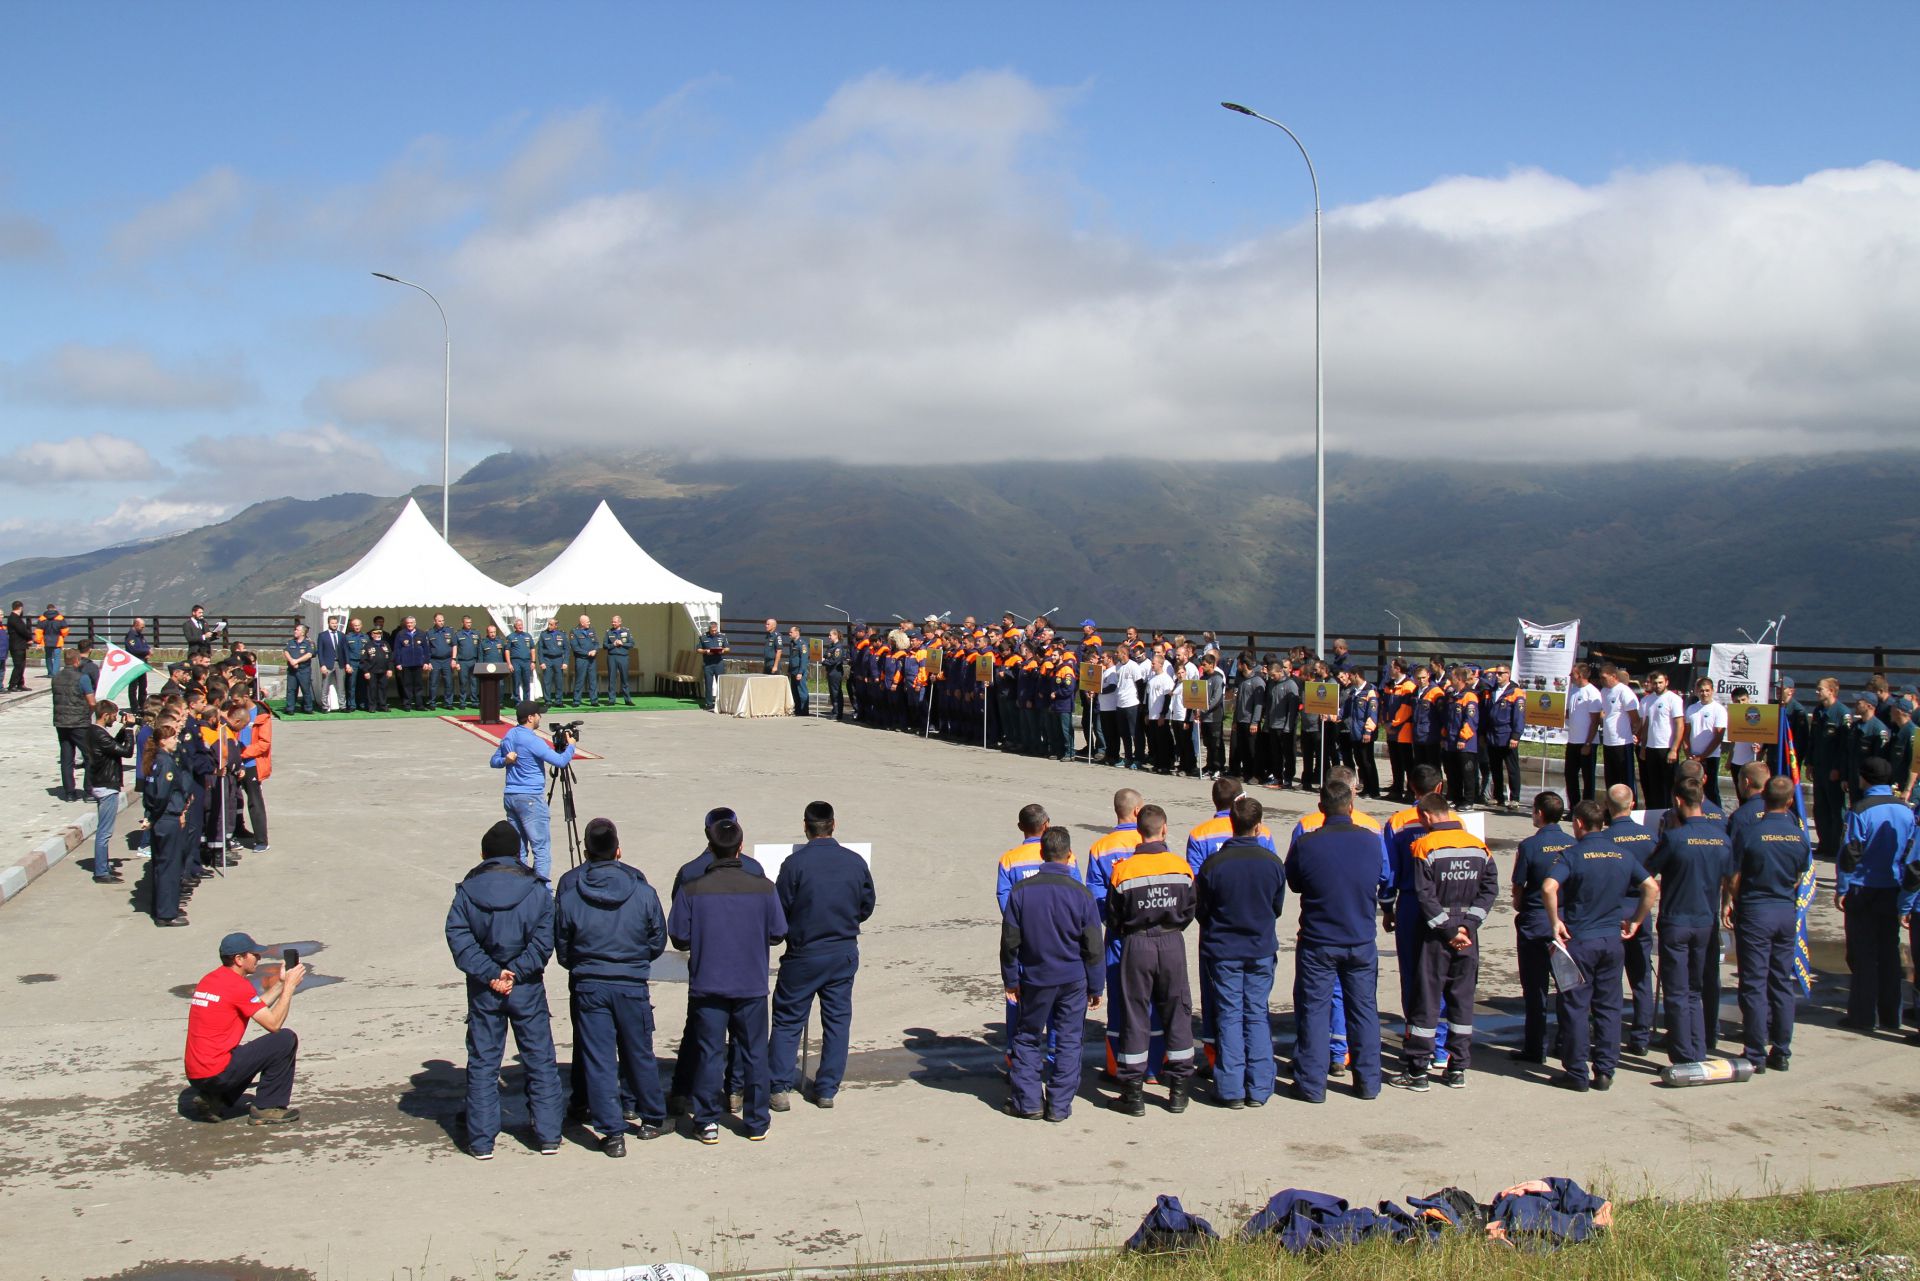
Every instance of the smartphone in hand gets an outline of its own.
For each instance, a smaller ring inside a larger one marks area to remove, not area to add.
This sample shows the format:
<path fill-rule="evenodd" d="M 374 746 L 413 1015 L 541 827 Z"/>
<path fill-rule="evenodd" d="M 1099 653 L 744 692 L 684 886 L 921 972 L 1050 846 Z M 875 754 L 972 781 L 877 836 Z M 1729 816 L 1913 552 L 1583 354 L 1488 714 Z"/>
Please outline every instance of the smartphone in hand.
<path fill-rule="evenodd" d="M 283 973 L 291 970 L 299 964 L 299 953 L 297 949 L 288 948 L 283 951 Z"/>

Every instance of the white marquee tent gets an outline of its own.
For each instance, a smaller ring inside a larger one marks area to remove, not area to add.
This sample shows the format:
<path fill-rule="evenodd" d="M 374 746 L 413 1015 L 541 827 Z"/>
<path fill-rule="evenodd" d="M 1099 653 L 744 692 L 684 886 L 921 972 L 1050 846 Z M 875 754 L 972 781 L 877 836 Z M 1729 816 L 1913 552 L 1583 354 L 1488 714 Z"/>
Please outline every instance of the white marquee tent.
<path fill-rule="evenodd" d="M 458 612 L 486 611 L 506 634 L 515 615 L 525 609 L 525 597 L 514 588 L 499 583 L 474 567 L 440 536 L 411 498 L 389 529 L 351 568 L 303 593 L 300 604 L 311 634 L 318 634 L 329 615 L 359 616 L 370 625 L 369 612 L 385 613 L 389 629 L 398 628 L 406 615 L 413 614 L 424 630 L 434 612 L 451 613 L 449 624 L 458 627 Z"/>
<path fill-rule="evenodd" d="M 588 615 L 594 628 L 602 634 L 617 613 L 633 636 L 633 676 L 637 684 L 645 674 L 671 671 L 677 655 L 697 649 L 697 636 L 720 615 L 722 595 L 674 575 L 639 546 L 603 500 L 575 539 L 548 566 L 512 589 L 527 601 L 529 629 L 538 633 L 556 615 L 563 631 L 574 627 L 580 614 Z"/>

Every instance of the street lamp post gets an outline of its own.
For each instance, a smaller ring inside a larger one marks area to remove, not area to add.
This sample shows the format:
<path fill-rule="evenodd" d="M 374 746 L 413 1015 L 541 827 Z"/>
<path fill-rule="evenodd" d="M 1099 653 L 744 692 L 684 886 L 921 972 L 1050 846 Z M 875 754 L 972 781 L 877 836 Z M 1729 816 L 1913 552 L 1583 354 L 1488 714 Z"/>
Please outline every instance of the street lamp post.
<path fill-rule="evenodd" d="M 1403 653 L 1402 635 L 1403 630 L 1401 617 L 1391 609 L 1383 609 L 1396 623 L 1396 653 Z"/>
<path fill-rule="evenodd" d="M 1325 452 L 1322 339 L 1322 216 L 1317 174 L 1304 144 L 1288 126 L 1238 103 L 1222 102 L 1224 108 L 1265 122 L 1283 131 L 1295 144 L 1306 163 L 1313 191 L 1315 243 L 1315 317 L 1314 322 L 1316 418 L 1315 423 L 1316 496 L 1316 653 L 1325 654 Z"/>
<path fill-rule="evenodd" d="M 383 272 L 372 272 L 376 278 L 413 288 L 426 295 L 434 304 L 442 320 L 445 339 L 445 359 L 443 393 L 443 478 L 442 531 L 443 539 L 449 539 L 450 449 L 450 412 L 451 356 L 450 328 L 443 308 L 435 296 L 421 285 Z"/>

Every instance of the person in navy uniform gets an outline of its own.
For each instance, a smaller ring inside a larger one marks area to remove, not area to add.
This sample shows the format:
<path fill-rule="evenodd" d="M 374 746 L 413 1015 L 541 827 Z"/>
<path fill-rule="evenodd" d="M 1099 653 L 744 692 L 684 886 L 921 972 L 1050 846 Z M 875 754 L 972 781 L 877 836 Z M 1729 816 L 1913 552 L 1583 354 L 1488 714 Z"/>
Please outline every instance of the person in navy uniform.
<path fill-rule="evenodd" d="M 1332 1006 L 1338 989 L 1349 1036 L 1350 1069 L 1358 1098 L 1376 1099 L 1383 1084 L 1377 1011 L 1378 956 L 1374 928 L 1374 908 L 1391 877 L 1379 828 L 1354 822 L 1354 785 L 1330 772 L 1318 801 L 1323 823 L 1295 839 L 1285 860 L 1286 884 L 1300 900 L 1300 917 L 1294 993 L 1297 1035 L 1292 1096 L 1310 1104 L 1324 1101 L 1334 1027 Z"/>
<path fill-rule="evenodd" d="M 455 704 L 455 680 L 454 669 L 455 633 L 446 624 L 444 614 L 436 614 L 433 619 L 433 626 L 425 632 L 429 675 L 425 699 L 428 707 L 452 708 Z"/>
<path fill-rule="evenodd" d="M 701 705 L 703 710 L 714 710 L 716 705 L 718 680 L 725 670 L 725 659 L 730 650 L 726 637 L 721 633 L 719 620 L 710 620 L 706 632 L 700 637 L 699 648 L 703 663 L 702 700 Z"/>
<path fill-rule="evenodd" d="M 480 636 L 474 629 L 472 617 L 462 617 L 460 629 L 453 633 L 453 652 L 451 660 L 454 680 L 453 701 L 456 706 L 468 706 L 477 703 L 477 683 L 472 669 L 478 659 Z"/>
<path fill-rule="evenodd" d="M 539 637 L 538 648 L 540 663 L 540 677 L 545 698 L 551 706 L 559 706 L 567 695 L 566 673 L 568 668 L 568 636 L 559 630 L 557 618 L 551 618 Z"/>
<path fill-rule="evenodd" d="M 811 700 L 807 682 L 809 658 L 808 642 L 802 637 L 800 627 L 796 624 L 789 628 L 785 642 L 782 665 L 790 681 L 794 714 L 798 716 L 811 715 Z"/>
<path fill-rule="evenodd" d="M 367 711 L 384 712 L 388 711 L 388 679 L 392 666 L 393 653 L 381 628 L 375 627 L 369 636 L 360 654 L 360 676 L 363 683 L 363 705 Z"/>
<path fill-rule="evenodd" d="M 316 649 L 315 665 L 319 668 L 321 685 L 320 710 L 340 712 L 348 710 L 350 703 L 346 685 L 346 664 L 345 635 L 340 629 L 339 616 L 329 616 L 325 630 L 315 639 Z M 331 691 L 335 705 L 331 710 L 327 706 L 327 691 Z"/>
<path fill-rule="evenodd" d="M 483 861 L 468 872 L 458 886 L 444 926 L 447 944 L 455 962 L 466 978 L 467 1000 L 466 1130 L 469 1153 L 478 1160 L 491 1159 L 500 1127 L 499 1076 L 509 1022 L 527 1077 L 528 1104 L 536 1142 L 544 1156 L 557 1154 L 561 1141 L 562 1100 L 543 972 L 554 950 L 554 905 L 545 884 L 520 862 L 520 836 L 504 819 L 489 829 L 480 842 Z"/>
<path fill-rule="evenodd" d="M 312 713 L 316 708 L 313 669 L 316 647 L 307 637 L 307 630 L 305 624 L 296 624 L 292 637 L 284 647 L 287 668 L 286 691 L 284 709 L 287 714 L 300 713 Z"/>
<path fill-rule="evenodd" d="M 666 922 L 657 895 L 641 872 L 623 861 L 617 828 L 609 819 L 595 818 L 586 825 L 583 840 L 587 861 L 559 878 L 555 906 L 556 957 L 569 971 L 570 1003 L 587 1104 L 606 1156 L 625 1157 L 624 1087 L 632 1092 L 632 1107 L 641 1122 L 638 1138 L 648 1141 L 666 1132 L 667 1110 L 653 1051 L 654 1022 L 649 969 L 666 948 Z"/>
<path fill-rule="evenodd" d="M 1591 797 L 1573 808 L 1573 844 L 1558 857 L 1542 886 L 1542 896 L 1554 935 L 1578 966 L 1583 982 L 1558 993 L 1556 1009 L 1564 1069 L 1553 1084 L 1579 1092 L 1610 1089 L 1621 1045 L 1623 943 L 1638 934 L 1657 901 L 1659 889 L 1639 861 L 1611 838 L 1607 824 L 1607 806 Z M 1634 913 L 1622 920 L 1622 904 L 1630 889 L 1639 891 Z"/>
<path fill-rule="evenodd" d="M 1711 1053 L 1716 1036 L 1710 1034 L 1705 997 L 1707 972 L 1719 966 L 1715 926 L 1732 860 L 1725 820 L 1704 814 L 1705 787 L 1701 777 L 1681 776 L 1674 785 L 1670 816 L 1678 821 L 1664 826 L 1658 842 L 1645 862 L 1646 871 L 1660 879 L 1658 947 L 1671 1062 L 1700 1063 Z"/>
<path fill-rule="evenodd" d="M 516 617 L 513 621 L 512 631 L 506 639 L 505 650 L 512 667 L 513 701 L 517 703 L 530 700 L 533 671 L 533 660 L 536 645 L 535 638 L 525 631 L 524 619 Z"/>
<path fill-rule="evenodd" d="M 156 927 L 183 927 L 191 923 L 181 908 L 181 890 L 188 859 L 197 860 L 189 813 L 196 797 L 182 742 L 182 722 L 162 717 L 156 722 L 137 770 L 142 781 L 143 808 L 150 832 L 151 913 Z"/>
<path fill-rule="evenodd" d="M 143 663 L 147 662 L 152 652 L 151 640 L 144 627 L 144 620 L 136 616 L 122 639 L 121 647 Z M 129 707 L 136 713 L 144 709 L 148 695 L 148 684 L 147 677 L 144 673 L 129 683 L 126 693 Z M 0 668 L 4 668 L 4 662 L 0 660 Z"/>
<path fill-rule="evenodd" d="M 1006 999 L 1016 1008 L 1009 1077 L 1012 1094 L 1005 1111 L 1021 1119 L 1063 1122 L 1068 1118 L 1082 1075 L 1081 1051 L 1086 1011 L 1099 1008 L 1105 978 L 1104 941 L 1099 909 L 1090 891 L 1077 879 L 1069 831 L 1049 826 L 1040 839 L 1040 869 L 1013 884 L 1003 908 L 1000 960 Z M 1050 1030 L 1055 1040 L 1046 1092 L 1041 1088 Z"/>
<path fill-rule="evenodd" d="M 830 708 L 830 713 L 837 722 L 845 719 L 844 685 L 848 658 L 848 648 L 838 629 L 830 629 L 822 650 L 822 665 L 828 689 Z"/>
<path fill-rule="evenodd" d="M 1542 896 L 1542 885 L 1555 862 L 1574 840 L 1559 824 L 1565 815 L 1565 799 L 1557 792 L 1549 790 L 1536 794 L 1531 813 L 1536 831 L 1519 844 L 1511 886 L 1512 905 L 1516 916 L 1517 958 L 1523 998 L 1524 1014 L 1522 1046 L 1510 1053 L 1515 1061 L 1543 1064 L 1547 1061 L 1546 1011 L 1551 987 L 1550 953 L 1554 939 Z"/>
<path fill-rule="evenodd" d="M 788 1111 L 790 1094 L 799 1084 L 796 1072 L 797 1049 L 816 998 L 821 1012 L 823 1042 L 812 1101 L 820 1108 L 832 1108 L 845 1073 L 850 1041 L 853 989 L 859 963 L 858 942 L 861 925 L 871 917 L 876 905 L 875 887 L 866 860 L 834 840 L 835 812 L 829 802 L 813 801 L 803 811 L 803 831 L 808 841 L 782 862 L 775 887 L 788 927 L 773 998 L 769 1055 L 772 1111 Z"/>
<path fill-rule="evenodd" d="M 572 706 L 592 706 L 598 703 L 598 657 L 600 641 L 588 615 L 581 614 L 577 626 L 568 633 L 568 651 L 574 671 L 570 702 Z"/>
<path fill-rule="evenodd" d="M 1733 874 L 1726 898 L 1730 905 L 1722 923 L 1735 931 L 1739 978 L 1739 1001 L 1744 1023 L 1744 1050 L 1755 1071 L 1788 1070 L 1797 995 L 1794 963 L 1797 945 L 1797 899 L 1799 880 L 1810 864 L 1811 854 L 1805 831 L 1792 809 L 1795 790 L 1790 776 L 1770 778 L 1762 793 L 1765 809 L 1761 817 L 1743 827 L 1733 850 Z"/>
<path fill-rule="evenodd" d="M 1654 1029 L 1657 962 L 1655 922 L 1650 920 L 1630 938 L 1623 939 L 1623 967 L 1632 1008 L 1625 1036 L 1628 1051 L 1637 1055 L 1648 1052 Z M 1617 784 L 1607 789 L 1608 824 L 1606 837 L 1644 868 L 1656 845 L 1656 834 L 1631 818 L 1636 798 L 1630 788 Z M 1623 919 L 1633 912 L 1638 887 L 1630 887 L 1621 905 Z"/>
<path fill-rule="evenodd" d="M 425 675 L 428 659 L 428 645 L 426 635 L 417 628 L 415 618 L 409 616 L 403 619 L 403 627 L 390 639 L 394 663 L 397 669 L 401 704 L 404 710 L 426 710 Z"/>
<path fill-rule="evenodd" d="M 668 1095 L 668 1111 L 673 1114 L 691 1114 L 696 1061 L 692 1048 L 695 1044 L 694 1011 L 690 1006 L 687 1012 Z M 703 820 L 702 829 L 707 842 L 700 853 L 677 869 L 670 890 L 670 898 L 676 902 L 684 887 L 704 875 L 718 857 L 712 844 L 714 829 L 722 822 L 738 823 L 738 814 L 729 807 L 717 807 L 708 811 Z M 726 1037 L 727 1066 L 725 1079 L 730 1111 L 739 1112 L 745 1072 L 745 1061 L 739 1041 L 729 1032 Z M 750 855 L 742 852 L 740 858 L 741 867 L 752 875 L 765 878 L 764 867 Z"/>
<path fill-rule="evenodd" d="M 365 686 L 363 682 L 364 671 L 362 663 L 368 639 L 358 618 L 352 618 L 342 641 L 347 686 L 347 710 L 367 710 L 369 705 Z"/>
<path fill-rule="evenodd" d="M 610 706 L 617 695 L 628 707 L 633 705 L 630 689 L 630 674 L 629 669 L 632 647 L 631 631 L 624 626 L 621 616 L 613 615 L 604 637 L 604 643 L 607 653 L 609 685 L 606 701 Z"/>
<path fill-rule="evenodd" d="M 695 1135 L 705 1144 L 718 1143 L 727 1035 L 732 1033 L 744 1057 L 741 1118 L 748 1140 L 763 1141 L 770 1126 L 768 1050 L 768 949 L 784 941 L 789 927 L 773 884 L 742 866 L 743 831 L 735 820 L 721 820 L 710 829 L 709 843 L 716 857 L 703 875 L 685 885 L 675 898 L 669 914 L 668 935 L 673 948 L 689 953 L 689 1018 L 694 1038 L 681 1052 L 693 1054 Z"/>
<path fill-rule="evenodd" d="M 781 670 L 781 662 L 784 655 L 785 644 L 776 619 L 768 618 L 764 624 L 765 631 L 763 649 L 763 674 L 775 674 Z"/>

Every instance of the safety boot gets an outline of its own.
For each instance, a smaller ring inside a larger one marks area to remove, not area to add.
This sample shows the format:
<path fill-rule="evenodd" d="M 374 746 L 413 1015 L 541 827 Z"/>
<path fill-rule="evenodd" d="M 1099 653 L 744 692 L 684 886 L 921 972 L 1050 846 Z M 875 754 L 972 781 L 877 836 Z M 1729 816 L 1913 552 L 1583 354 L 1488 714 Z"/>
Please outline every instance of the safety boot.
<path fill-rule="evenodd" d="M 1141 1117 L 1145 1115 L 1145 1107 L 1144 1094 L 1145 1086 L 1143 1081 L 1130 1081 L 1122 1083 L 1118 1108 L 1123 1114 L 1133 1117 Z"/>
<path fill-rule="evenodd" d="M 1190 1089 L 1190 1078 L 1180 1077 L 1169 1081 L 1168 1108 L 1171 1113 L 1182 1113 L 1187 1109 Z"/>

